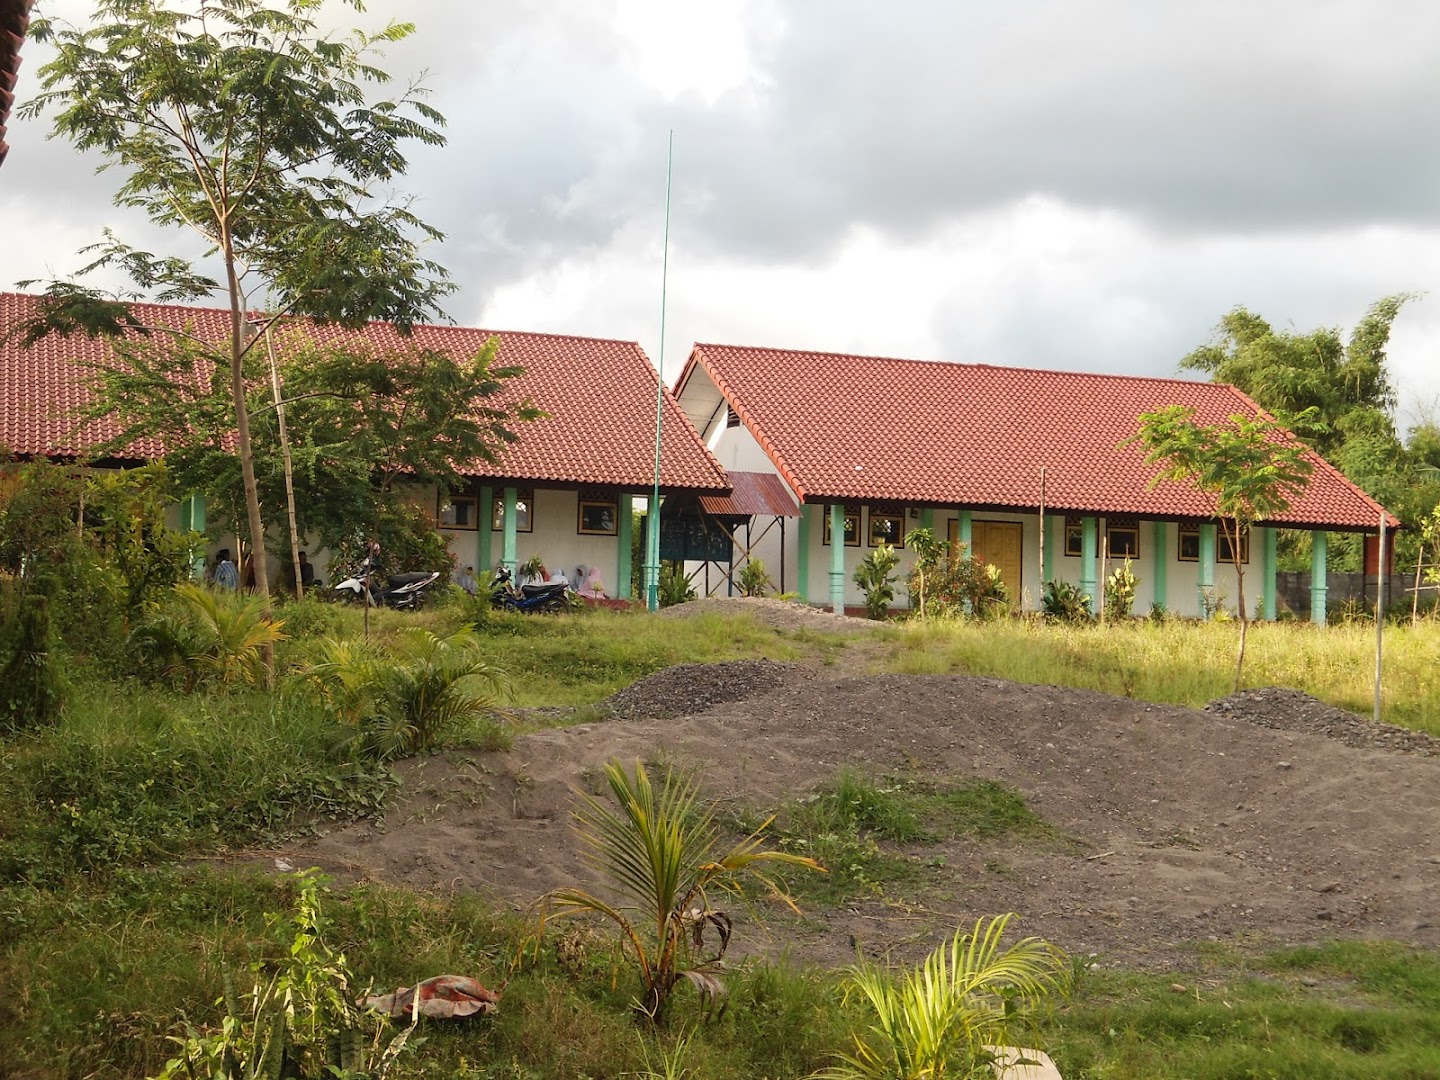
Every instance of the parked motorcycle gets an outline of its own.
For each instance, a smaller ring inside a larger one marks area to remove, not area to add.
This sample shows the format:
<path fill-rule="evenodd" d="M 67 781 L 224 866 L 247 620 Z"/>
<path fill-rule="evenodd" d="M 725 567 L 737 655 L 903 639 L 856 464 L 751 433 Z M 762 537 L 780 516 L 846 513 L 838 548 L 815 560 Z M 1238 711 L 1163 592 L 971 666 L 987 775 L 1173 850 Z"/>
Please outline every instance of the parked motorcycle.
<path fill-rule="evenodd" d="M 333 593 L 339 599 L 357 603 L 367 600 L 370 604 L 404 610 L 417 610 L 423 607 L 429 589 L 440 576 L 439 572 L 415 572 L 387 575 L 378 572 L 372 575 L 367 591 L 366 584 L 369 559 L 363 561 L 355 573 L 335 585 Z"/>
<path fill-rule="evenodd" d="M 502 567 L 494 573 L 491 592 L 491 603 L 495 608 L 530 613 L 554 613 L 569 610 L 572 605 L 572 593 L 568 582 L 521 585 L 518 589 L 514 586 L 513 577 L 508 568 Z"/>

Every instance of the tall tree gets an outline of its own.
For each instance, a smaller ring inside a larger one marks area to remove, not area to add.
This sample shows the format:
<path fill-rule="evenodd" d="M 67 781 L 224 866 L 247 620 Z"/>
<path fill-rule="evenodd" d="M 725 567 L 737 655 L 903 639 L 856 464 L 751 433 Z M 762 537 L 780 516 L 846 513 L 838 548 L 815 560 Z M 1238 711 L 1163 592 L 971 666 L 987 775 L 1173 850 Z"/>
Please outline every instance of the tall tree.
<path fill-rule="evenodd" d="M 230 312 L 230 333 L 222 348 L 190 338 L 185 343 L 225 374 L 258 589 L 269 592 L 264 527 L 256 481 L 245 378 L 246 356 L 264 336 L 245 318 L 251 295 L 265 294 L 267 310 L 356 326 L 372 319 L 391 320 L 404 330 L 440 312 L 440 300 L 452 289 L 442 268 L 422 255 L 420 244 L 441 235 L 381 189 L 405 171 L 404 142 L 442 145 L 443 117 L 423 101 L 423 88 L 414 84 L 392 99 L 371 101 L 369 90 L 390 80 L 372 61 L 380 49 L 413 33 L 409 23 L 390 23 L 376 33 L 322 34 L 315 19 L 325 0 L 177 0 L 96 0 L 93 24 L 83 29 L 40 20 L 31 29 L 36 38 L 52 42 L 57 55 L 40 70 L 42 92 L 21 111 L 31 117 L 55 108 L 53 135 L 63 136 L 125 174 L 115 202 L 144 211 L 157 225 L 192 229 L 210 246 L 205 261 L 141 251 L 108 232 L 83 273 L 104 267 L 122 271 L 135 286 L 130 298 L 149 296 L 168 302 L 224 296 Z M 127 330 L 183 340 L 189 336 L 172 328 L 143 326 L 130 310 L 89 288 L 64 280 L 49 285 L 42 321 L 27 330 L 31 340 L 49 331 L 118 334 Z M 359 12 L 361 0 L 343 0 Z"/>
<path fill-rule="evenodd" d="M 1242 543 L 1252 525 L 1285 512 L 1293 498 L 1302 493 L 1312 470 L 1302 447 L 1289 440 L 1287 431 L 1269 419 L 1235 414 L 1225 423 L 1205 425 L 1196 422 L 1193 408 L 1175 405 L 1139 416 L 1140 431 L 1126 445 L 1138 443 L 1146 450 L 1146 463 L 1161 466 L 1150 486 L 1166 480 L 1189 482 L 1214 497 L 1218 516 L 1227 535 L 1236 572 L 1240 637 L 1234 687 L 1240 689 L 1248 628 Z"/>

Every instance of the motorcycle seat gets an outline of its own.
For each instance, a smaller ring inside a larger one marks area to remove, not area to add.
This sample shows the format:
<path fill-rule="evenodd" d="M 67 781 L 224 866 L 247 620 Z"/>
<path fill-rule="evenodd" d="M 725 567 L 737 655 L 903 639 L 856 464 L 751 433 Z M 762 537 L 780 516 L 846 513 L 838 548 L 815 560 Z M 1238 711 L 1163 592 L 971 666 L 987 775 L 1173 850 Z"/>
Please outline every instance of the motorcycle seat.
<path fill-rule="evenodd" d="M 428 572 L 411 572 L 388 576 L 389 587 L 393 589 L 430 579 L 432 574 Z"/>
<path fill-rule="evenodd" d="M 526 584 L 521 586 L 522 596 L 533 597 L 553 593 L 563 592 L 566 588 L 565 583 L 552 583 L 550 584 Z"/>

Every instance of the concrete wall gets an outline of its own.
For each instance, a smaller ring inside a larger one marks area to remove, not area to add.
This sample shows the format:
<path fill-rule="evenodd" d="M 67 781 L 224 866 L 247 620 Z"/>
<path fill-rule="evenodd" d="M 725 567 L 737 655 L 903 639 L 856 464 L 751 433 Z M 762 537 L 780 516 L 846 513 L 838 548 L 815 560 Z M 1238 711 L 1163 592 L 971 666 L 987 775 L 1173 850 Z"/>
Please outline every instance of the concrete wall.
<path fill-rule="evenodd" d="M 1358 603 L 1373 608 L 1380 579 L 1373 575 L 1365 575 L 1358 572 L 1329 572 L 1327 576 L 1327 609 L 1333 611 L 1347 604 Z M 1289 611 L 1305 619 L 1309 618 L 1312 573 L 1304 572 L 1277 572 L 1277 602 L 1279 611 Z M 1408 612 L 1411 608 L 1414 577 L 1413 573 L 1388 575 L 1385 609 L 1400 608 Z M 1420 603 L 1422 610 L 1428 605 L 1440 602 L 1440 593 L 1432 590 L 1420 593 Z"/>

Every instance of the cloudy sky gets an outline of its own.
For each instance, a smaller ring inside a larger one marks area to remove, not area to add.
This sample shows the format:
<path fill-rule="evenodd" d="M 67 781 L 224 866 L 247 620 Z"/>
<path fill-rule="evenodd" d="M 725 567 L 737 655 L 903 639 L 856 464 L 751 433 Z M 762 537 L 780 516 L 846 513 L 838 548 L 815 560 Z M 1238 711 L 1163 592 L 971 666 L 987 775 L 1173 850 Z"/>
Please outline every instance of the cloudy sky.
<path fill-rule="evenodd" d="M 675 132 L 665 371 L 673 379 L 694 340 L 1167 376 L 1228 309 L 1241 303 L 1281 326 L 1351 325 L 1377 297 L 1406 290 L 1425 294 L 1400 315 L 1390 353 L 1405 422 L 1440 397 L 1440 4 L 1403 0 L 868 0 L 369 0 L 364 24 L 413 19 L 418 33 L 388 55 L 397 76 L 428 70 L 433 103 L 450 118 L 447 148 L 415 151 L 405 187 L 448 240 L 434 252 L 460 285 L 449 312 L 461 324 L 635 339 L 658 358 L 667 133 Z M 45 135 L 45 125 L 14 120 L 0 183 L 0 284 L 72 270 L 76 251 L 108 223 L 141 240 L 144 226 L 109 207 L 114 180 Z M 27 98 L 45 50 L 29 42 L 19 98 Z M 40 0 L 47 14 L 85 18 L 84 0 Z"/>

